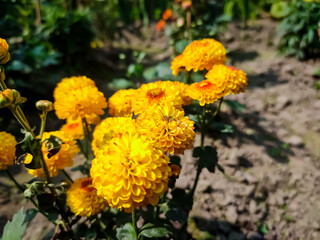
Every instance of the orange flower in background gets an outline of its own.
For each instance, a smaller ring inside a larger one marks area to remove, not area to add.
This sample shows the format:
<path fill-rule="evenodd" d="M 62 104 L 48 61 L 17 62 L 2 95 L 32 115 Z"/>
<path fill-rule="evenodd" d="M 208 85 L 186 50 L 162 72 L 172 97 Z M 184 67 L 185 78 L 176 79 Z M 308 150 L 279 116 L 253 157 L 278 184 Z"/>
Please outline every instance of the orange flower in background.
<path fill-rule="evenodd" d="M 191 7 L 192 5 L 192 1 L 183 1 L 181 5 L 184 10 L 185 8 L 185 10 Z"/>
<path fill-rule="evenodd" d="M 230 93 L 235 94 L 239 94 L 240 92 L 244 92 L 246 87 L 247 87 L 247 79 L 246 75 L 243 71 L 233 67 L 229 67 L 221 64 L 219 65 L 214 65 L 210 71 L 205 75 L 208 81 L 212 82 L 221 92 L 221 97 L 230 94 Z"/>
<path fill-rule="evenodd" d="M 171 64 L 171 68 L 173 71 L 173 75 L 177 75 L 181 70 L 185 69 L 189 71 L 193 70 L 195 72 L 205 70 L 203 69 L 210 70 L 214 65 L 219 64 L 223 64 L 226 60 L 226 51 L 223 45 L 219 42 L 213 39 L 204 39 L 197 41 L 199 40 L 194 41 L 186 47 L 182 54 L 182 55 L 175 57 L 179 59 L 174 59 Z"/>
<path fill-rule="evenodd" d="M 70 188 L 67 192 L 67 204 L 70 208 L 71 212 L 75 213 L 77 215 L 84 217 L 89 217 L 93 215 L 97 214 L 108 209 L 108 205 L 107 201 L 103 198 L 97 195 L 97 190 L 93 187 L 92 182 L 92 178 L 82 178 L 75 180 L 72 184 Z"/>
<path fill-rule="evenodd" d="M 168 20 L 172 15 L 172 10 L 170 9 L 166 9 L 162 16 L 163 21 L 164 20 Z"/>
<path fill-rule="evenodd" d="M 84 135 L 83 130 L 82 120 L 80 118 L 75 120 L 69 119 L 67 119 L 67 123 L 62 126 L 60 130 L 61 131 L 70 136 L 72 136 L 73 139 L 83 139 Z"/>
<path fill-rule="evenodd" d="M 162 18 L 160 21 L 159 20 L 156 26 L 156 30 L 158 31 L 161 31 L 164 27 L 165 26 L 165 22 Z"/>

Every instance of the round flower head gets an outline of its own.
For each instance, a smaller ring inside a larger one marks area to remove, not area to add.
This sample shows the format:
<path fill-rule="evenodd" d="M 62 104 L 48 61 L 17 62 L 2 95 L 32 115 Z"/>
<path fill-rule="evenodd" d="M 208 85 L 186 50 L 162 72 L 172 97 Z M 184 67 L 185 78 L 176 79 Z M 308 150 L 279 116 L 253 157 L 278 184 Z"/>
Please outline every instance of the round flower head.
<path fill-rule="evenodd" d="M 54 106 L 56 111 L 56 115 L 61 119 L 65 119 L 70 118 L 74 119 L 81 118 L 91 118 L 95 116 L 104 114 L 103 109 L 107 107 L 107 103 L 103 93 L 99 91 L 92 80 L 85 77 L 73 77 L 69 78 L 64 78 L 57 86 L 54 91 L 54 96 L 55 102 Z"/>
<path fill-rule="evenodd" d="M 70 188 L 67 192 L 67 204 L 70 208 L 71 212 L 77 215 L 84 217 L 89 217 L 93 215 L 97 214 L 108 209 L 108 205 L 107 201 L 103 198 L 97 195 L 97 190 L 93 187 L 91 178 L 82 178 L 75 180 L 72 184 Z"/>
<path fill-rule="evenodd" d="M 123 209 L 127 212 L 132 212 L 135 208 L 148 205 L 148 204 L 157 205 L 159 198 L 168 188 L 168 182 L 171 175 L 171 169 L 168 165 L 169 161 L 169 157 L 165 155 L 162 151 L 155 149 L 151 143 L 145 138 L 137 134 L 123 134 L 122 136 L 111 141 L 106 151 L 101 150 L 93 161 L 90 173 L 93 179 L 93 186 L 97 189 L 97 193 L 103 197 L 108 201 L 109 205 L 115 208 Z"/>
<path fill-rule="evenodd" d="M 97 154 L 100 149 L 101 148 L 105 146 L 108 142 L 114 138 L 119 137 L 123 134 L 127 132 L 135 133 L 136 129 L 136 123 L 134 119 L 127 117 L 111 117 L 105 119 L 98 125 L 96 127 L 93 133 L 92 149 L 95 155 Z"/>
<path fill-rule="evenodd" d="M 161 19 L 161 21 L 160 19 L 156 25 L 156 29 L 158 32 L 162 30 L 164 27 L 166 22 L 164 21 L 166 20 Z"/>
<path fill-rule="evenodd" d="M 214 65 L 212 69 L 205 75 L 206 78 L 213 83 L 222 91 L 222 95 L 224 96 L 230 94 L 230 93 L 235 94 L 239 94 L 240 92 L 244 92 L 246 87 L 247 87 L 247 79 L 246 75 L 243 71 L 233 67 L 228 67 L 224 65 L 220 64 L 222 65 Z"/>
<path fill-rule="evenodd" d="M 180 103 L 183 105 L 188 105 L 192 103 L 192 99 L 187 95 L 187 90 L 189 87 L 189 85 L 182 82 L 174 81 L 175 82 L 170 82 L 171 84 L 171 88 L 172 88 L 174 92 L 178 92 L 178 94 L 181 98 L 182 102 Z"/>
<path fill-rule="evenodd" d="M 175 106 L 180 109 L 182 104 L 183 100 L 180 93 L 177 89 L 173 87 L 173 83 L 169 81 L 158 81 L 153 83 L 143 84 L 137 91 L 137 96 L 133 104 L 133 109 L 135 114 L 139 114 L 150 108 L 158 106 L 164 103 Z"/>
<path fill-rule="evenodd" d="M 0 38 L 0 64 L 4 64 L 8 62 L 10 59 L 9 46 L 5 39 Z"/>
<path fill-rule="evenodd" d="M 166 9 L 162 15 L 162 19 L 164 20 L 168 20 L 172 15 L 172 10 L 170 9 Z"/>
<path fill-rule="evenodd" d="M 186 149 L 192 148 L 195 136 L 194 127 L 194 122 L 189 119 L 189 117 L 185 116 L 183 110 L 179 110 L 169 105 L 164 105 L 156 108 L 145 113 L 140 115 L 137 120 L 137 124 L 142 134 L 144 134 L 153 142 L 155 147 L 172 154 L 178 155 L 179 154 L 183 154 Z"/>
<path fill-rule="evenodd" d="M 132 111 L 133 113 L 132 107 L 132 103 L 135 99 L 137 90 L 133 89 L 128 89 L 126 90 L 120 90 L 116 92 L 110 97 L 108 101 L 109 105 L 109 114 L 116 117 L 117 116 L 125 117 L 126 116 L 132 116 Z"/>
<path fill-rule="evenodd" d="M 213 39 L 204 39 L 199 41 L 194 41 L 186 47 L 181 56 L 176 57 L 179 59 L 174 59 L 172 63 L 171 69 L 173 70 L 173 74 L 176 75 L 183 69 L 190 71 L 193 69 L 194 72 L 200 71 L 205 69 L 210 70 L 214 64 L 223 64 L 226 60 L 226 51 L 221 43 Z"/>
<path fill-rule="evenodd" d="M 61 144 L 61 148 L 59 152 L 49 158 L 48 156 L 48 152 L 45 141 L 42 145 L 42 151 L 45 161 L 47 165 L 50 176 L 53 177 L 58 175 L 58 170 L 63 169 L 67 167 L 71 167 L 73 164 L 73 159 L 79 151 L 80 151 L 72 137 L 60 131 L 56 131 L 52 132 L 44 132 L 42 140 L 48 139 L 52 135 L 57 137 L 61 139 L 63 143 Z M 42 168 L 38 169 L 28 169 L 28 172 L 32 175 L 36 177 L 44 177 L 44 173 Z M 25 162 L 29 162 L 32 158 L 32 155 L 28 155 Z"/>
<path fill-rule="evenodd" d="M 216 84 L 208 80 L 203 80 L 202 82 L 196 83 L 191 84 L 188 90 L 187 91 L 188 96 L 195 100 L 198 100 L 200 105 L 203 106 L 206 104 L 209 104 L 214 102 L 218 100 L 218 99 L 222 97 L 221 89 L 219 88 L 218 88 Z"/>
<path fill-rule="evenodd" d="M 0 145 L 0 170 L 4 170 L 8 168 L 7 167 L 14 164 L 15 158 L 15 154 L 17 142 L 16 143 L 15 137 L 10 134 L 3 131 L 4 132 L 0 132 L 0 140 L 1 144 Z"/>

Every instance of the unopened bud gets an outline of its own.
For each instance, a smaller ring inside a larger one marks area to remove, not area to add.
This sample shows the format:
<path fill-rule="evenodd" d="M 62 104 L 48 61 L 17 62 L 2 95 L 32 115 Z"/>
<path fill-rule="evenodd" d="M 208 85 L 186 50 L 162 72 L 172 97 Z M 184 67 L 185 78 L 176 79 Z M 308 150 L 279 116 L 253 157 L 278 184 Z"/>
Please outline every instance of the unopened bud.
<path fill-rule="evenodd" d="M 14 98 L 13 99 L 13 94 L 11 89 L 7 89 L 3 91 L 0 91 L 0 108 L 8 107 L 13 104 Z"/>
<path fill-rule="evenodd" d="M 8 50 L 9 48 L 9 46 L 5 39 L 0 38 L 0 64 L 4 64 L 8 62 L 10 59 L 10 54 Z"/>
<path fill-rule="evenodd" d="M 41 111 L 47 112 L 52 111 L 54 110 L 53 105 L 54 104 L 50 101 L 46 100 L 40 100 L 36 102 L 36 108 Z"/>
<path fill-rule="evenodd" d="M 26 98 L 22 97 L 18 91 L 14 89 L 7 89 L 3 91 L 0 91 L 0 108 L 8 107 L 12 105 L 18 105 L 26 101 Z"/>

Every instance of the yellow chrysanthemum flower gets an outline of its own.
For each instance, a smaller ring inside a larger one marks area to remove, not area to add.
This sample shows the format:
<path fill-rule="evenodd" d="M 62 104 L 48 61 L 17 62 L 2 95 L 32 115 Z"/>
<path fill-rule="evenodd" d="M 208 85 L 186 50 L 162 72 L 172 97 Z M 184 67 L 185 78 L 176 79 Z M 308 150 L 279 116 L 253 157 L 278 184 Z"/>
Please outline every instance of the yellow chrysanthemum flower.
<path fill-rule="evenodd" d="M 7 167 L 14 164 L 15 158 L 15 154 L 17 142 L 14 136 L 10 134 L 3 131 L 4 132 L 0 132 L 0 170 L 4 170 L 8 168 Z"/>
<path fill-rule="evenodd" d="M 0 38 L 0 64 L 3 64 L 7 63 L 10 59 L 9 46 L 5 39 Z"/>
<path fill-rule="evenodd" d="M 61 139 L 63 143 L 59 152 L 54 155 L 50 158 L 48 157 L 48 153 L 45 143 L 42 144 L 42 151 L 45 161 L 47 165 L 50 176 L 53 177 L 58 175 L 58 170 L 63 169 L 67 167 L 71 167 L 73 164 L 73 159 L 79 151 L 80 151 L 72 137 L 60 131 L 55 131 L 53 132 L 44 132 L 42 140 L 49 138 L 52 135 L 57 137 Z M 32 175 L 36 177 L 44 177 L 44 173 L 42 168 L 38 169 L 28 169 L 28 172 Z M 33 159 L 29 153 L 25 161 L 28 162 Z"/>
<path fill-rule="evenodd" d="M 199 40 L 194 41 L 186 47 L 182 54 L 183 55 L 178 56 L 172 61 L 171 68 L 173 71 L 173 75 L 177 75 L 181 70 L 185 69 L 190 72 L 193 68 L 194 73 L 195 72 L 206 69 L 206 70 L 210 70 L 214 64 L 221 64 L 225 63 L 226 59 L 226 51 L 221 43 L 213 39 L 205 39 L 198 41 Z"/>
<path fill-rule="evenodd" d="M 172 154 L 178 155 L 184 153 L 185 149 L 189 149 L 192 148 L 195 136 L 194 127 L 194 122 L 184 115 L 184 111 L 177 109 L 172 106 L 168 105 L 162 105 L 139 116 L 137 120 L 137 124 L 141 133 L 144 134 L 154 143 L 155 147 Z"/>
<path fill-rule="evenodd" d="M 179 98 L 180 99 L 182 100 L 181 104 L 184 105 L 188 105 L 192 103 L 192 99 L 187 95 L 187 90 L 189 87 L 189 85 L 182 82 L 174 81 L 175 82 L 170 82 L 171 87 L 173 90 L 173 92 L 178 92 Z"/>
<path fill-rule="evenodd" d="M 92 163 L 92 167 L 90 172 L 93 179 L 93 186 L 97 189 L 97 193 L 103 197 L 108 201 L 109 205 L 115 208 L 123 209 L 127 212 L 132 212 L 135 208 L 148 205 L 148 204 L 157 205 L 159 198 L 168 188 L 168 181 L 171 174 L 171 168 L 168 166 L 169 162 L 169 157 L 165 155 L 162 151 L 155 149 L 151 143 L 145 138 L 137 134 L 130 134 L 126 133 L 120 137 L 115 139 L 108 144 L 108 149 L 99 151 L 97 156 Z"/>
<path fill-rule="evenodd" d="M 133 111 L 132 108 L 132 103 L 135 99 L 137 90 L 133 89 L 129 89 L 125 90 L 120 90 L 115 93 L 110 97 L 108 101 L 109 109 L 109 114 L 115 117 L 120 116 L 118 117 L 123 117 L 132 116 Z"/>
<path fill-rule="evenodd" d="M 216 85 L 216 87 L 220 89 L 222 93 L 222 96 L 225 96 L 231 93 L 234 94 L 239 94 L 240 92 L 244 92 L 246 87 L 247 87 L 247 79 L 246 75 L 243 71 L 233 67 L 228 67 L 224 65 L 215 65 L 205 76 L 207 79 Z"/>
<path fill-rule="evenodd" d="M 143 84 L 137 91 L 137 96 L 132 106 L 135 114 L 139 114 L 150 108 L 158 106 L 164 103 L 175 106 L 176 108 L 180 108 L 183 102 L 183 98 L 180 94 L 179 90 L 173 87 L 173 83 L 169 81 L 158 81 L 153 83 Z"/>
<path fill-rule="evenodd" d="M 97 195 L 97 190 L 93 187 L 92 182 L 92 178 L 82 178 L 74 181 L 70 188 L 67 192 L 67 198 L 66 202 L 70 209 L 74 214 L 84 217 L 89 217 L 93 215 L 97 214 L 108 209 L 108 205 L 107 201 L 103 198 Z"/>
<path fill-rule="evenodd" d="M 195 100 L 198 100 L 200 105 L 203 106 L 206 104 L 209 104 L 214 102 L 220 98 L 222 97 L 221 90 L 222 89 L 218 88 L 216 84 L 208 80 L 203 80 L 202 82 L 196 83 L 191 84 L 188 90 L 187 89 L 188 96 Z"/>
<path fill-rule="evenodd" d="M 101 115 L 104 114 L 103 109 L 107 107 L 107 103 L 105 98 L 102 92 L 100 92 L 91 79 L 84 77 L 73 77 L 69 78 L 64 78 L 57 86 L 54 91 L 54 97 L 55 101 L 54 105 L 58 118 L 62 119 L 73 118 L 71 119 L 84 118 L 92 118 L 97 115 Z"/>
<path fill-rule="evenodd" d="M 97 154 L 100 149 L 101 148 L 105 146 L 108 142 L 114 138 L 119 137 L 123 134 L 127 132 L 135 133 L 136 129 L 136 124 L 135 120 L 129 117 L 110 117 L 110 118 L 103 119 L 99 125 L 97 125 L 93 133 L 92 149 L 95 155 Z"/>

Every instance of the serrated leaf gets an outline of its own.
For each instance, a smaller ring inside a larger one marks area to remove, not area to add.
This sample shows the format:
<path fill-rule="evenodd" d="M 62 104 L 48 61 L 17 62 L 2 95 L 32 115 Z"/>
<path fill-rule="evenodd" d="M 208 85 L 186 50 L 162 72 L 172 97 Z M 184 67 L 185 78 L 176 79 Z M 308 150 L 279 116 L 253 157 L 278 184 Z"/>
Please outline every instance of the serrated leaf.
<path fill-rule="evenodd" d="M 21 208 L 16 214 L 14 214 L 12 221 L 7 221 L 9 222 L 5 225 L 2 238 L 4 240 L 21 240 L 26 228 L 27 224 L 25 221 L 26 214 L 23 212 L 23 208 Z"/>
<path fill-rule="evenodd" d="M 134 227 L 132 223 L 127 223 L 121 227 L 117 228 L 116 229 L 116 236 L 118 240 L 137 240 L 136 232 L 135 231 Z"/>
<path fill-rule="evenodd" d="M 218 161 L 218 157 L 216 149 L 210 146 L 207 146 L 203 147 L 198 147 L 194 148 L 193 155 L 193 157 L 198 158 L 199 158 L 198 166 L 200 169 L 207 168 L 210 172 L 214 172 Z"/>
<path fill-rule="evenodd" d="M 149 228 L 145 229 L 142 231 L 140 233 L 138 238 L 140 238 L 140 236 L 142 236 L 150 238 L 163 237 L 170 232 L 169 230 L 164 227 L 152 227 L 154 228 Z"/>

